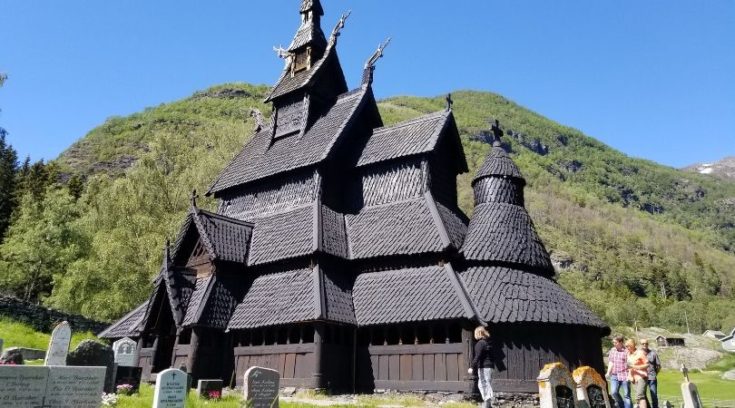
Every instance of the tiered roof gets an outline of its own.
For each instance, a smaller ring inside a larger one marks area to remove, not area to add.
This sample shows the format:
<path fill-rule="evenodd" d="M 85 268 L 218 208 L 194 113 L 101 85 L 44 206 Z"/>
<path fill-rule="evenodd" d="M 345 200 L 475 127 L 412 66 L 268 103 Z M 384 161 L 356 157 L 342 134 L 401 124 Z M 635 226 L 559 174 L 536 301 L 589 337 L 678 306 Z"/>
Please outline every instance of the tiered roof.
<path fill-rule="evenodd" d="M 258 131 L 213 183 L 209 192 L 224 200 L 220 210 L 241 220 L 191 207 L 170 256 L 167 252 L 151 299 L 102 333 L 106 337 L 133 335 L 149 327 L 149 316 L 159 307 L 170 307 L 177 329 L 198 326 L 234 330 L 322 320 L 364 326 L 447 319 L 469 319 L 484 323 L 553 323 L 589 326 L 607 330 L 603 322 L 553 280 L 554 269 L 524 205 L 522 174 L 499 142 L 500 125 L 495 122 L 496 143 L 474 178 L 475 210 L 470 220 L 457 208 L 456 198 L 434 185 L 468 170 L 451 104 L 446 109 L 383 128 L 371 87 L 373 68 L 385 45 L 381 46 L 366 64 L 362 86 L 329 99 L 329 92 L 347 88 L 336 55 L 335 40 L 346 16 L 342 18 L 327 42 L 323 55 L 311 52 L 318 59 L 309 67 L 296 72 L 285 70 L 266 100 L 273 101 L 277 115 L 280 109 L 303 109 L 305 119 L 299 129 L 274 132 L 275 121 Z M 311 46 L 318 51 L 322 35 L 318 19 L 323 13 L 319 0 L 302 0 L 301 12 L 305 17 L 288 51 L 292 57 Z M 198 241 L 215 267 L 197 277 L 184 267 Z M 353 188 L 363 195 L 345 204 L 353 195 Z M 224 262 L 230 269 L 226 275 L 218 271 Z M 320 102 L 314 106 L 309 101 L 313 95 Z M 385 179 L 394 184 L 386 190 Z M 442 194 L 441 203 L 433 194 Z"/>

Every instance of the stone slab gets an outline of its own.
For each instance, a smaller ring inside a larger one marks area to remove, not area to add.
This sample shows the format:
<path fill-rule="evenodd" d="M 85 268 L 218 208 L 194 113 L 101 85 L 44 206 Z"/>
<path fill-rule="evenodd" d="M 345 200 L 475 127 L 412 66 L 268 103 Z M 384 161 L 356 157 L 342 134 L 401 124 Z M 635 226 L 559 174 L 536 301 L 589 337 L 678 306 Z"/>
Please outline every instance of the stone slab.
<path fill-rule="evenodd" d="M 133 392 L 137 392 L 140 386 L 141 381 L 142 377 L 142 367 L 133 367 L 117 366 L 116 369 L 115 386 L 115 390 L 118 385 L 128 384 L 133 386 Z"/>
<path fill-rule="evenodd" d="M 697 388 L 695 384 L 688 381 L 684 381 L 681 385 L 681 391 L 684 402 L 684 408 L 701 408 L 703 407 L 699 393 Z"/>
<path fill-rule="evenodd" d="M 249 408 L 277 408 L 279 405 L 279 390 L 280 376 L 278 371 L 262 367 L 252 366 L 244 373 L 244 397 Z"/>
<path fill-rule="evenodd" d="M 171 368 L 157 374 L 153 402 L 153 408 L 183 408 L 185 405 L 187 391 L 188 375 L 179 369 Z"/>
<path fill-rule="evenodd" d="M 49 371 L 48 384 L 46 390 L 46 405 L 56 408 L 98 408 L 101 403 L 101 397 L 103 390 L 107 367 L 93 367 L 89 366 L 81 367 L 59 367 L 49 366 Z"/>
<path fill-rule="evenodd" d="M 39 366 L 20 366 L 0 365 L 0 406 L 10 408 L 34 408 L 42 405 L 45 393 L 48 375 L 48 368 Z"/>
<path fill-rule="evenodd" d="M 66 358 L 68 353 L 71 340 L 71 329 L 69 323 L 65 321 L 55 327 L 52 333 L 44 363 L 45 366 L 62 366 L 66 365 Z"/>
<path fill-rule="evenodd" d="M 137 342 L 129 338 L 126 337 L 113 343 L 114 361 L 119 366 L 132 367 L 137 366 L 138 361 Z"/>
<path fill-rule="evenodd" d="M 220 399 L 222 395 L 223 385 L 223 381 L 220 379 L 204 379 L 198 380 L 197 389 L 197 393 L 200 397 L 205 398 L 209 398 L 209 393 L 214 391 L 218 393 Z"/>

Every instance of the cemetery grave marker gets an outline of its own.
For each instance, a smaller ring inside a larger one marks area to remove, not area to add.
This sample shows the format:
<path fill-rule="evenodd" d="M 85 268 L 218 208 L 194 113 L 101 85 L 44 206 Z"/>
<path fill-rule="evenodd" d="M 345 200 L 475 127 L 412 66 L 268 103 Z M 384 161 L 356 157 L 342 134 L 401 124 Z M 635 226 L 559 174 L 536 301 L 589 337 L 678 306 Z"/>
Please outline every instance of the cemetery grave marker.
<path fill-rule="evenodd" d="M 135 367 L 117 366 L 116 369 L 115 385 L 115 389 L 117 389 L 117 386 L 127 384 L 132 386 L 131 392 L 136 393 L 139 389 L 142 376 L 142 367 Z"/>
<path fill-rule="evenodd" d="M 700 396 L 697 389 L 696 385 L 689 380 L 687 367 L 683 364 L 681 370 L 684 376 L 684 381 L 681 385 L 681 391 L 684 402 L 684 408 L 701 408 L 703 407 Z"/>
<path fill-rule="evenodd" d="M 540 408 L 576 408 L 578 403 L 575 391 L 576 386 L 567 368 L 560 362 L 546 364 L 542 369 L 537 379 L 539 388 Z"/>
<path fill-rule="evenodd" d="M 30 366 L 0 366 L 0 405 L 4 408 L 96 408 L 100 407 L 106 367 Z"/>
<path fill-rule="evenodd" d="M 138 359 L 137 346 L 137 342 L 127 337 L 126 337 L 113 343 L 114 359 L 115 362 L 118 366 L 131 367 L 137 366 Z"/>
<path fill-rule="evenodd" d="M 173 368 L 169 368 L 157 374 L 153 402 L 153 408 L 183 408 L 185 403 L 188 379 L 188 375 L 184 372 L 178 369 Z"/>
<path fill-rule="evenodd" d="M 605 381 L 599 373 L 591 367 L 587 366 L 583 366 L 578 368 L 573 372 L 572 377 L 576 384 L 577 398 L 580 402 L 585 402 L 591 408 L 611 408 L 609 397 L 607 391 L 607 385 Z"/>
<path fill-rule="evenodd" d="M 4 341 L 2 340 L 4 339 L 0 338 L 0 354 L 2 354 Z"/>
<path fill-rule="evenodd" d="M 245 372 L 244 385 L 244 396 L 249 407 L 254 408 L 277 408 L 279 405 L 279 388 L 280 376 L 278 371 L 262 367 L 252 366 Z"/>
<path fill-rule="evenodd" d="M 44 362 L 44 366 L 65 366 L 71 340 L 71 329 L 68 322 L 64 321 L 58 325 L 53 330 Z"/>
<path fill-rule="evenodd" d="M 221 398 L 222 394 L 223 386 L 223 381 L 219 379 L 204 379 L 198 381 L 197 390 L 198 395 L 202 398 Z"/>

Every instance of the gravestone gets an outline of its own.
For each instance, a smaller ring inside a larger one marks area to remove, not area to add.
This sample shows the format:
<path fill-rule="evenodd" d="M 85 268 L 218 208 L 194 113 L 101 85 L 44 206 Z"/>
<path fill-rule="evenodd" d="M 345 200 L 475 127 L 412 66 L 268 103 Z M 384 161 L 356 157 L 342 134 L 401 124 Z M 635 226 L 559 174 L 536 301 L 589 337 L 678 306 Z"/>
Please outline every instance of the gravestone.
<path fill-rule="evenodd" d="M 0 354 L 2 354 L 4 341 L 1 337 L 0 340 Z"/>
<path fill-rule="evenodd" d="M 4 407 L 23 408 L 34 408 L 42 405 L 44 398 L 48 374 L 47 368 L 36 366 L 18 366 L 0 365 L 0 406 Z"/>
<path fill-rule="evenodd" d="M 114 361 L 118 366 L 125 367 L 132 367 L 137 366 L 138 362 L 137 343 L 131 339 L 126 337 L 113 343 Z"/>
<path fill-rule="evenodd" d="M 187 382 L 187 374 L 179 369 L 169 368 L 157 374 L 153 402 L 153 408 L 183 408 L 186 400 Z"/>
<path fill-rule="evenodd" d="M 253 408 L 277 408 L 279 405 L 279 386 L 280 376 L 278 371 L 266 368 L 254 366 L 249 368 L 245 373 L 244 377 L 244 396 L 248 407 Z"/>
<path fill-rule="evenodd" d="M 684 376 L 684 381 L 681 385 L 681 391 L 684 402 L 684 408 L 702 408 L 703 406 L 699 395 L 698 390 L 695 384 L 691 382 L 688 376 L 688 370 L 686 366 L 682 364 L 681 371 Z"/>
<path fill-rule="evenodd" d="M 46 391 L 45 406 L 55 407 L 84 408 L 98 408 L 101 403 L 101 398 L 105 381 L 106 367 L 72 367 L 49 367 L 48 383 Z"/>
<path fill-rule="evenodd" d="M 117 366 L 116 368 L 115 387 L 116 390 L 119 385 L 127 384 L 132 386 L 132 393 L 138 392 L 140 385 L 142 374 L 142 367 L 135 367 Z"/>
<path fill-rule="evenodd" d="M 573 372 L 572 377 L 576 384 L 577 398 L 580 403 L 585 402 L 591 408 L 611 408 L 609 397 L 607 391 L 607 385 L 605 381 L 599 373 L 591 367 L 587 366 L 583 366 L 578 368 Z"/>
<path fill-rule="evenodd" d="M 198 381 L 197 388 L 197 393 L 200 397 L 205 398 L 212 398 L 212 393 L 216 393 L 217 397 L 215 398 L 221 398 L 222 394 L 223 385 L 223 381 L 219 379 L 204 379 Z"/>
<path fill-rule="evenodd" d="M 542 369 L 537 379 L 539 390 L 540 408 L 575 408 L 579 405 L 575 391 L 576 386 L 567 368 L 560 362 L 546 364 Z"/>
<path fill-rule="evenodd" d="M 71 340 L 71 329 L 69 323 L 65 321 L 57 325 L 53 330 L 44 362 L 44 366 L 62 366 L 66 365 L 66 360 Z"/>
<path fill-rule="evenodd" d="M 96 408 L 100 407 L 105 371 L 105 367 L 31 366 L 0 366 L 0 406 L 4 408 L 36 408 L 40 407 L 67 408 Z"/>

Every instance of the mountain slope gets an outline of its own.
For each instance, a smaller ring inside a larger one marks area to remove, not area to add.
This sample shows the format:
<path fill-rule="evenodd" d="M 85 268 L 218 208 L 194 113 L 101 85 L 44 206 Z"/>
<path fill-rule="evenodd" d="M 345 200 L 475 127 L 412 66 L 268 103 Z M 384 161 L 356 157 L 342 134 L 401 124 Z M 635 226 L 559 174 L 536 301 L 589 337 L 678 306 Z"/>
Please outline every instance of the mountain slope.
<path fill-rule="evenodd" d="M 459 177 L 461 207 L 469 214 L 472 210 L 471 178 L 490 147 L 482 133 L 491 117 L 499 119 L 506 133 L 504 140 L 528 181 L 527 204 L 539 231 L 560 271 L 560 281 L 612 324 L 657 325 L 676 329 L 684 325 L 680 309 L 687 308 L 690 323 L 707 329 L 735 324 L 735 302 L 733 298 L 735 275 L 735 183 L 724 183 L 703 175 L 688 173 L 626 156 L 569 127 L 562 126 L 497 95 L 483 92 L 454 92 L 454 108 L 471 172 Z M 85 192 L 79 200 L 83 214 L 75 225 L 90 239 L 90 250 L 54 276 L 54 289 L 46 303 L 102 318 L 117 317 L 144 298 L 160 261 L 164 240 L 174 235 L 189 204 L 187 198 L 191 190 L 205 191 L 217 174 L 238 151 L 251 132 L 250 107 L 268 111 L 260 102 L 268 88 L 243 84 L 231 84 L 214 87 L 183 100 L 153 108 L 128 117 L 111 119 L 75 144 L 57 159 L 62 171 L 88 176 Z M 444 108 L 444 98 L 394 97 L 379 103 L 386 124 Z M 201 206 L 215 206 L 210 199 L 199 200 Z"/>
<path fill-rule="evenodd" d="M 729 156 L 731 157 L 726 157 L 714 163 L 698 163 L 686 167 L 682 170 L 696 172 L 702 174 L 708 174 L 735 181 L 735 156 Z"/>

